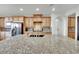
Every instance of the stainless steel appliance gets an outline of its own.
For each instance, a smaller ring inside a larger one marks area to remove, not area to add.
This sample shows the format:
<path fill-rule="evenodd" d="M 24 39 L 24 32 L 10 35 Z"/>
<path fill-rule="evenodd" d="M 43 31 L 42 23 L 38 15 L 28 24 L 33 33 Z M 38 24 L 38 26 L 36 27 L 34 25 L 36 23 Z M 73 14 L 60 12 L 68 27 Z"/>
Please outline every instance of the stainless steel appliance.
<path fill-rule="evenodd" d="M 12 36 L 23 34 L 23 24 L 19 22 L 12 22 L 11 29 L 12 27 L 11 33 L 12 31 Z"/>

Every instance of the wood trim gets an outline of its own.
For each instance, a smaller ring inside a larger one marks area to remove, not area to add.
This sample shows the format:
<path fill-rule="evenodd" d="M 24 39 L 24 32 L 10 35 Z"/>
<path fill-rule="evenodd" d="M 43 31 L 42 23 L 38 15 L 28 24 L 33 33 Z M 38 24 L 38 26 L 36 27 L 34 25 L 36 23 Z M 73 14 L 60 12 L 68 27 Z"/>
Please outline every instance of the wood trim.
<path fill-rule="evenodd" d="M 24 18 L 35 18 L 37 17 L 29 16 L 24 16 Z M 51 18 L 51 16 L 42 16 L 44 17 L 40 17 L 43 18 Z M 39 18 L 38 16 L 37 18 Z"/>

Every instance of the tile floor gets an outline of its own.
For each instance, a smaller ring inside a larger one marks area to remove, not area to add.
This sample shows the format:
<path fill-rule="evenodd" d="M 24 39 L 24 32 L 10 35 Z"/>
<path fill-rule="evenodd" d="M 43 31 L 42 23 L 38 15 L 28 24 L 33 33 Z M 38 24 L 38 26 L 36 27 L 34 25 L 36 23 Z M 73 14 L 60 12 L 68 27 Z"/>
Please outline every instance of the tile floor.
<path fill-rule="evenodd" d="M 74 39 L 71 39 L 66 37 L 60 36 L 56 36 L 46 35 L 43 37 L 28 37 L 25 35 L 20 35 L 18 36 L 13 37 L 9 38 L 5 39 L 7 40 L 0 41 L 0 54 L 74 54 L 79 53 L 79 47 L 77 46 L 76 45 Z"/>

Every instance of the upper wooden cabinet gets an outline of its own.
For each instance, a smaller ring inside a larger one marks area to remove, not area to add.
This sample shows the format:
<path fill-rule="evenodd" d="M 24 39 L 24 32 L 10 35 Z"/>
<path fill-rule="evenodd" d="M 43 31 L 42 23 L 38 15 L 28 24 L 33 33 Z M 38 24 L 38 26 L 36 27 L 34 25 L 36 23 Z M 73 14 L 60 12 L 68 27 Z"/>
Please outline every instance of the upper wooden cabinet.
<path fill-rule="evenodd" d="M 28 28 L 32 27 L 33 25 L 33 21 L 31 17 L 25 17 L 24 20 L 24 26 Z"/>
<path fill-rule="evenodd" d="M 19 16 L 16 16 L 12 17 L 12 18 L 15 23 L 16 21 L 19 22 L 23 22 L 23 18 L 25 17 Z"/>
<path fill-rule="evenodd" d="M 12 17 L 13 19 L 13 21 L 19 21 L 19 17 Z"/>
<path fill-rule="evenodd" d="M 4 23 L 5 21 L 4 17 L 0 17 L 0 27 L 4 27 Z"/>
<path fill-rule="evenodd" d="M 8 22 L 14 21 L 12 19 L 12 18 L 13 17 L 5 17 L 5 23 Z"/>
<path fill-rule="evenodd" d="M 69 25 L 67 26 L 71 27 L 75 27 L 75 17 L 68 17 L 68 23 Z"/>
<path fill-rule="evenodd" d="M 34 27 L 34 23 L 38 22 L 36 23 L 42 22 L 41 25 L 42 23 L 42 27 L 50 27 L 51 25 L 51 17 L 49 16 L 44 16 L 37 14 L 31 17 L 26 17 L 24 18 L 24 22 L 25 26 L 29 28 L 30 26 L 30 28 L 33 27 Z"/>
<path fill-rule="evenodd" d="M 42 18 L 40 17 L 33 17 L 33 22 L 38 22 L 42 21 Z"/>
<path fill-rule="evenodd" d="M 49 17 L 42 17 L 43 27 L 50 27 L 51 23 L 51 18 Z"/>
<path fill-rule="evenodd" d="M 24 21 L 24 17 L 19 17 L 19 21 Z"/>
<path fill-rule="evenodd" d="M 47 20 L 46 22 L 47 18 L 46 17 L 42 17 L 42 20 L 43 24 L 42 22 L 43 27 L 46 27 L 47 23 L 46 24 Z"/>

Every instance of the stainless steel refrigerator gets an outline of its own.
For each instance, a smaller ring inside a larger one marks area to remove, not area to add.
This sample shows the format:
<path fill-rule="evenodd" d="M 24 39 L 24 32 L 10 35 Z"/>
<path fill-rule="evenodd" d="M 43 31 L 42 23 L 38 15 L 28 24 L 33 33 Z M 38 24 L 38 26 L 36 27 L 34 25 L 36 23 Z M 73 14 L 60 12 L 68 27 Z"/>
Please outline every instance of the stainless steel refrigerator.
<path fill-rule="evenodd" d="M 23 34 L 23 23 L 19 22 L 13 22 L 11 26 L 12 30 L 11 33 L 12 31 L 12 36 L 14 36 L 18 35 Z"/>

